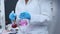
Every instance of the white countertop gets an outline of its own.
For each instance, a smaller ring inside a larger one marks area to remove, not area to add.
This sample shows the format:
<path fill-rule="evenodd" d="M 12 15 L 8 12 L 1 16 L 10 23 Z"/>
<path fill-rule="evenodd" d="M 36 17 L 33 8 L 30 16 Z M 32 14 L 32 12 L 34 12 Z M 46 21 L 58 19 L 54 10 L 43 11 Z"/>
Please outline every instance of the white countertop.
<path fill-rule="evenodd" d="M 47 25 L 38 25 L 40 24 L 36 25 L 38 24 L 33 25 L 31 24 L 27 30 L 28 30 L 26 34 L 48 34 L 48 32 Z M 8 34 L 9 32 L 5 30 L 1 33 L 4 34 Z M 20 30 L 18 33 L 19 34 L 21 34 Z M 17 29 L 19 29 L 18 27 Z"/>

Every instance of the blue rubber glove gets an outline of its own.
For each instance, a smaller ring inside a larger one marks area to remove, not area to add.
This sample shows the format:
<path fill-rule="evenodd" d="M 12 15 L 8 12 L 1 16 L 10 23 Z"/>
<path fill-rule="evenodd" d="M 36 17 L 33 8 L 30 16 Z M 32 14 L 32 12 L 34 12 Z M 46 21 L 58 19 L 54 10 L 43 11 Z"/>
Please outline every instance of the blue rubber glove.
<path fill-rule="evenodd" d="M 31 19 L 31 15 L 27 12 L 22 12 L 21 14 L 20 12 L 19 18 L 23 19 L 27 19 L 30 20 Z"/>
<path fill-rule="evenodd" d="M 13 10 L 9 15 L 9 19 L 12 21 L 14 21 L 16 19 L 16 15 Z"/>

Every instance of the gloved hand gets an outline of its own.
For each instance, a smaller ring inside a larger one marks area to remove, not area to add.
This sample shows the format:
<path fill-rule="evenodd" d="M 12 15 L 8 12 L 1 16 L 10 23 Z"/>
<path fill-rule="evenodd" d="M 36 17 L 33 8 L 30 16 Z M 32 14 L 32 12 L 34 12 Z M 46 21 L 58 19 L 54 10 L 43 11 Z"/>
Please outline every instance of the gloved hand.
<path fill-rule="evenodd" d="M 20 12 L 19 18 L 23 19 L 27 19 L 30 20 L 31 19 L 31 15 L 27 12 L 22 12 L 21 14 Z"/>
<path fill-rule="evenodd" d="M 16 19 L 16 15 L 13 10 L 9 15 L 9 19 L 12 21 L 14 21 Z"/>

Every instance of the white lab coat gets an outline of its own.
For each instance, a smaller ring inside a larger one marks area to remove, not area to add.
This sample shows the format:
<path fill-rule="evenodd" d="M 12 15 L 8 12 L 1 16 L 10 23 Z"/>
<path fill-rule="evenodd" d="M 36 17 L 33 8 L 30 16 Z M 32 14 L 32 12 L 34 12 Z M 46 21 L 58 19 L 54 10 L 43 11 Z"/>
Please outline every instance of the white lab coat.
<path fill-rule="evenodd" d="M 31 21 L 29 22 L 45 22 L 43 21 L 48 20 L 49 22 L 50 18 L 50 16 L 49 18 L 50 14 L 48 10 L 47 12 L 41 11 L 41 7 L 42 8 L 40 5 L 38 1 L 39 0 L 29 0 L 26 6 L 25 4 L 25 0 L 18 0 L 18 3 L 17 1 L 15 12 L 17 16 L 17 19 L 19 19 L 19 14 L 24 11 L 28 11 L 31 15 Z"/>
<path fill-rule="evenodd" d="M 47 17 L 50 15 L 48 15 L 50 13 L 46 12 L 44 14 L 44 11 L 41 11 L 41 7 L 38 1 L 39 0 L 29 0 L 26 6 L 25 4 L 25 0 L 18 0 L 18 2 L 17 2 L 15 11 L 17 15 L 17 18 L 19 18 L 19 14 L 24 11 L 28 11 L 31 15 L 31 22 L 37 21 L 38 23 L 38 21 L 41 22 L 45 21 L 46 20 L 50 20 L 50 17 Z M 48 13 L 48 14 L 47 14 L 47 13 Z"/>

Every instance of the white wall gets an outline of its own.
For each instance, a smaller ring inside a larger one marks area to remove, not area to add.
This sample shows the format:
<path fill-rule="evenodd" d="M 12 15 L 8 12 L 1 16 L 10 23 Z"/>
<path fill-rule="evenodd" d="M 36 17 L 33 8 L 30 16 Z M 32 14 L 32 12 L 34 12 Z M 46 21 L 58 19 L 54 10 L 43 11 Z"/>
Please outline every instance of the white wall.
<path fill-rule="evenodd" d="M 2 24 L 2 29 L 5 29 L 5 15 L 4 4 L 4 0 L 0 0 L 1 4 L 0 7 L 1 13 L 0 17 L 2 17 L 2 21 L 1 26 Z"/>

